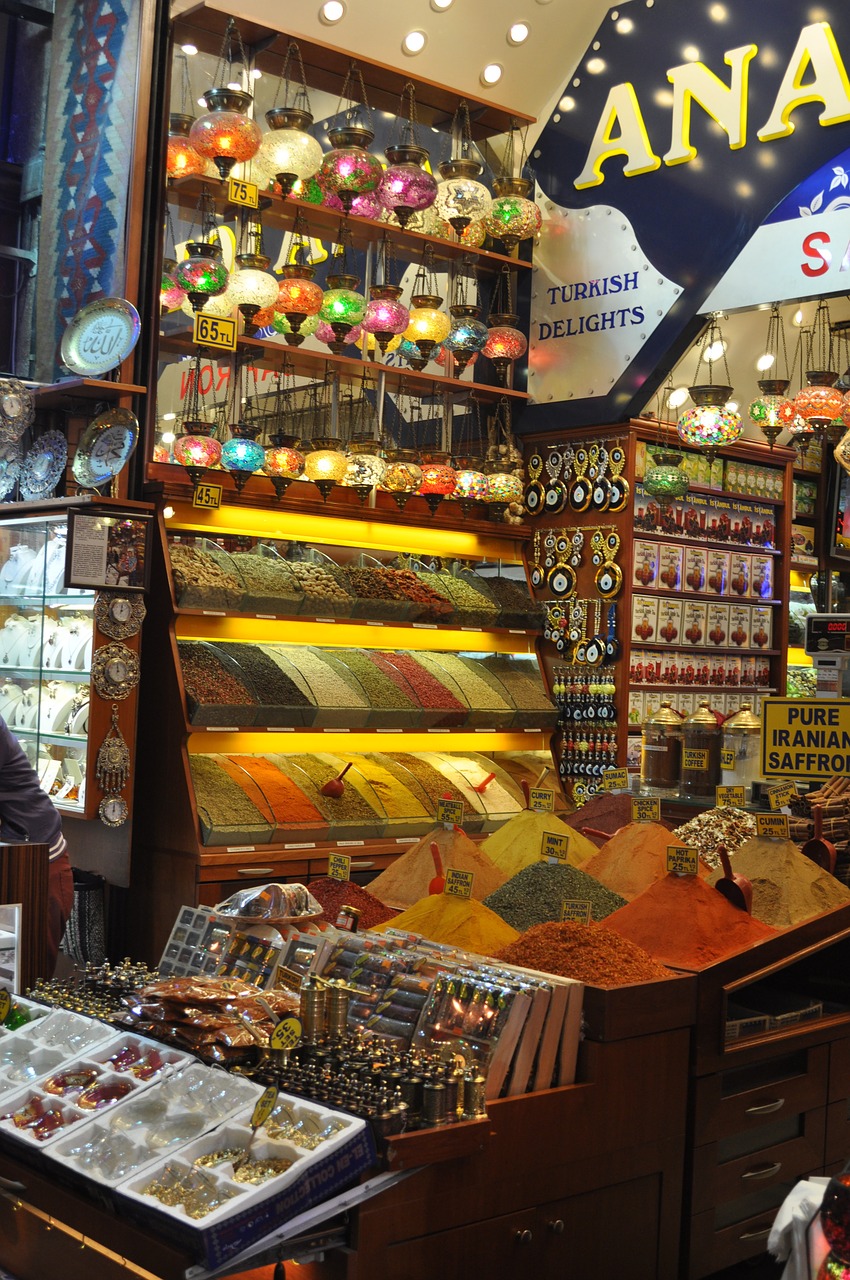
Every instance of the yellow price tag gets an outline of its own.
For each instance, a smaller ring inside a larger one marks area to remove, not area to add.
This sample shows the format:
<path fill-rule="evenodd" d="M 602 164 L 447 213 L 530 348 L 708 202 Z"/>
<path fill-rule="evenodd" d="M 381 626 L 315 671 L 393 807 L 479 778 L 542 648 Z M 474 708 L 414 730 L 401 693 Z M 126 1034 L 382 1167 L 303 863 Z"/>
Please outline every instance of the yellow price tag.
<path fill-rule="evenodd" d="M 277 1050 L 288 1050 L 294 1048 L 298 1043 L 301 1037 L 303 1028 L 300 1018 L 292 1014 L 281 1018 L 272 1031 L 269 1040 L 270 1048 Z"/>
<path fill-rule="evenodd" d="M 328 877 L 335 880 L 342 881 L 348 881 L 350 877 L 351 857 L 347 855 L 337 853 L 329 855 L 328 862 Z"/>
<path fill-rule="evenodd" d="M 793 782 L 786 782 L 770 788 L 767 793 L 770 809 L 776 811 L 789 805 L 791 801 L 797 798 L 797 789 Z"/>
<path fill-rule="evenodd" d="M 606 791 L 627 791 L 630 787 L 629 775 L 627 768 L 621 768 L 617 769 L 608 769 L 603 775 L 601 780 L 600 789 Z"/>
<path fill-rule="evenodd" d="M 551 789 L 534 787 L 530 789 L 529 796 L 529 806 L 532 810 L 552 812 L 554 810 L 555 792 Z"/>
<path fill-rule="evenodd" d="M 228 194 L 229 202 L 257 209 L 259 202 L 259 189 L 257 184 L 244 180 L 230 177 L 229 181 Z"/>
<path fill-rule="evenodd" d="M 631 801 L 631 818 L 633 822 L 659 822 L 661 816 L 660 797 L 633 797 Z"/>
<path fill-rule="evenodd" d="M 562 905 L 561 914 L 561 921 L 590 924 L 592 904 L 589 900 L 565 900 Z"/>
<path fill-rule="evenodd" d="M 705 749 L 684 748 L 682 752 L 682 766 L 683 770 L 694 771 L 700 771 L 704 770 L 708 767 L 709 759 L 709 752 Z"/>
<path fill-rule="evenodd" d="M 568 833 L 544 832 L 542 837 L 541 848 L 541 856 L 545 858 L 552 858 L 562 861 L 566 861 L 568 857 L 569 845 L 569 837 Z"/>
<path fill-rule="evenodd" d="M 210 484 L 201 482 L 193 488 L 193 507 L 205 509 L 218 509 L 221 505 L 223 490 L 223 485 Z"/>
<path fill-rule="evenodd" d="M 745 804 L 745 788 L 742 786 L 716 786 L 716 807 L 734 807 L 743 808 Z"/>
<path fill-rule="evenodd" d="M 734 748 L 722 748 L 720 753 L 722 769 L 731 771 L 735 768 L 736 762 L 736 754 Z"/>
<path fill-rule="evenodd" d="M 455 868 L 450 868 L 446 870 L 444 894 L 452 897 L 468 899 L 471 897 L 474 877 L 474 873 L 460 870 Z"/>
<path fill-rule="evenodd" d="M 758 813 L 756 819 L 757 835 L 769 838 L 790 839 L 790 827 L 788 815 L 783 813 L 764 814 Z"/>
<path fill-rule="evenodd" d="M 209 316 L 199 312 L 195 314 L 193 336 L 193 341 L 200 346 L 215 347 L 225 350 L 235 351 L 237 346 L 237 329 L 236 322 L 233 318 Z"/>
<path fill-rule="evenodd" d="M 255 1104 L 251 1119 L 251 1128 L 256 1129 L 263 1125 L 274 1109 L 278 1098 L 278 1088 L 274 1086 L 268 1086 Z"/>
<path fill-rule="evenodd" d="M 437 803 L 437 816 L 438 822 L 449 827 L 456 825 L 462 825 L 464 814 L 464 805 L 462 801 L 440 798 Z"/>
<path fill-rule="evenodd" d="M 12 997 L 10 992 L 5 988 L 0 988 L 0 1024 L 4 1023 L 9 1015 L 12 1005 Z"/>
<path fill-rule="evenodd" d="M 681 846 L 667 845 L 666 862 L 667 873 L 694 876 L 698 874 L 699 858 L 698 850 L 694 848 Z"/>

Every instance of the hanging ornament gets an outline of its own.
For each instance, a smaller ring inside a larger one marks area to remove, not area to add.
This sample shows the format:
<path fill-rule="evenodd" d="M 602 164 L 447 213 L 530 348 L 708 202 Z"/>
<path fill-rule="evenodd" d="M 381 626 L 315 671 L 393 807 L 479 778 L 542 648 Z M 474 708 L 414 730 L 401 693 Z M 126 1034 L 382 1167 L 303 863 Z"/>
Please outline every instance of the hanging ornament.
<path fill-rule="evenodd" d="M 674 390 L 671 374 L 657 394 L 655 411 L 653 415 L 658 425 L 656 441 L 648 447 L 648 464 L 644 470 L 643 485 L 648 495 L 656 499 L 662 507 L 676 499 L 682 499 L 689 490 L 689 478 L 682 468 L 683 454 L 671 446 L 670 433 L 670 424 L 667 417 L 670 407 L 670 398 Z M 618 469 L 617 483 L 625 487 L 626 482 L 619 480 L 623 451 L 617 444 L 610 452 L 615 456 L 615 465 Z M 617 505 L 613 509 L 622 509 Z"/>
<path fill-rule="evenodd" d="M 213 234 L 217 234 L 214 207 L 208 188 L 203 185 L 198 204 L 198 212 L 200 220 L 200 240 L 189 239 L 185 246 L 187 257 L 177 264 L 172 277 L 175 285 L 183 289 L 194 312 L 202 310 L 210 298 L 223 294 L 229 283 L 229 274 L 224 263 L 221 245 L 212 241 Z"/>
<path fill-rule="evenodd" d="M 451 352 L 456 373 L 459 377 L 478 353 L 484 350 L 489 334 L 488 328 L 479 318 L 478 292 L 472 259 L 466 255 L 455 278 L 453 302 L 449 309 L 451 318 L 451 329 L 444 343 L 444 348 Z"/>
<path fill-rule="evenodd" d="M 179 309 L 187 298 L 186 292 L 181 285 L 177 283 L 175 276 L 177 265 L 176 259 L 169 257 L 164 257 L 162 264 L 161 286 L 160 297 L 160 306 L 163 312 Z"/>
<path fill-rule="evenodd" d="M 207 469 L 217 466 L 221 456 L 221 445 L 215 437 L 215 405 L 213 399 L 213 413 L 207 414 L 201 393 L 202 356 L 199 351 L 195 356 L 189 378 L 180 432 L 174 441 L 173 452 L 175 461 L 185 468 L 194 487 L 200 483 Z"/>
<path fill-rule="evenodd" d="M 455 152 L 450 159 L 439 165 L 441 180 L 438 184 L 434 206 L 435 214 L 450 225 L 459 237 L 472 222 L 482 220 L 490 210 L 491 195 L 479 179 L 484 166 L 472 157 L 471 152 L 473 146 L 468 105 L 463 100 L 457 108 L 452 124 L 451 134 L 455 144 Z"/>
<path fill-rule="evenodd" d="M 355 338 L 354 343 L 361 351 L 365 351 L 370 361 L 374 361 L 379 348 L 378 343 L 374 334 L 365 332 L 361 330 L 360 334 Z M 386 355 L 399 349 L 402 341 L 401 334 L 396 334 L 389 339 L 382 354 Z"/>
<path fill-rule="evenodd" d="M 410 318 L 410 313 L 400 300 L 403 289 L 393 282 L 393 256 L 392 247 L 388 237 L 384 234 L 379 251 L 379 273 L 383 282 L 370 287 L 370 298 L 362 322 L 363 331 L 374 336 L 382 353 L 385 353 L 392 338 L 405 332 Z"/>
<path fill-rule="evenodd" d="M 342 482 L 348 468 L 348 459 L 343 450 L 341 438 L 332 436 L 318 437 L 311 442 L 311 451 L 306 454 L 304 475 L 318 487 L 324 503 L 326 502 L 334 486 Z"/>
<path fill-rule="evenodd" d="M 422 480 L 422 468 L 418 465 L 415 449 L 391 449 L 386 452 L 387 465 L 379 487 L 391 494 L 399 508 L 403 509 L 410 497 L 417 493 Z"/>
<path fill-rule="evenodd" d="M 318 314 L 305 317 L 295 331 L 286 316 L 275 310 L 272 322 L 274 331 L 283 335 L 288 346 L 300 346 L 306 337 L 318 335 L 318 330 L 321 324 Z"/>
<path fill-rule="evenodd" d="M 291 483 L 303 474 L 305 465 L 305 456 L 299 449 L 300 441 L 298 437 L 279 432 L 272 435 L 272 442 L 266 449 L 262 470 L 271 479 L 277 498 L 281 499 Z"/>
<path fill-rule="evenodd" d="M 521 456 L 513 436 L 511 422 L 511 406 L 506 397 L 502 397 L 497 404 L 490 427 L 487 460 L 484 465 L 484 472 L 487 478 L 487 491 L 485 500 L 490 514 L 498 521 L 521 522 L 523 507 L 524 481 Z"/>
<path fill-rule="evenodd" d="M 424 497 L 431 511 L 434 515 L 442 501 L 454 492 L 456 481 L 456 474 L 447 452 L 440 450 L 431 450 L 423 453 L 421 459 L 421 468 L 422 476 L 419 487 L 419 494 Z"/>
<path fill-rule="evenodd" d="M 208 113 L 194 121 L 190 129 L 189 140 L 195 151 L 203 158 L 213 161 L 223 181 L 228 177 L 235 163 L 249 161 L 256 153 L 261 143 L 261 130 L 247 113 L 254 102 L 251 93 L 229 87 L 236 79 L 234 68 L 234 43 L 243 69 L 247 70 L 248 65 L 242 40 L 235 22 L 231 16 L 228 21 L 211 89 L 202 95 Z"/>
<path fill-rule="evenodd" d="M 780 415 L 780 408 L 786 400 L 786 393 L 790 384 L 784 329 L 778 303 L 774 303 L 771 308 L 764 352 L 759 361 L 760 369 L 771 371 L 771 376 L 758 380 L 759 394 L 748 406 L 749 420 L 764 433 L 772 450 L 778 436 L 786 427 Z"/>
<path fill-rule="evenodd" d="M 834 386 L 839 376 L 832 370 L 833 358 L 833 339 L 828 304 L 823 298 L 817 306 L 814 322 L 809 337 L 806 355 L 806 383 L 796 395 L 793 402 L 796 412 L 818 437 L 825 440 L 836 431 L 834 425 L 841 415 L 844 407 L 842 391 Z M 842 424 L 838 423 L 838 430 L 840 434 Z"/>
<path fill-rule="evenodd" d="M 104 739 L 99 748 L 96 761 L 95 774 L 100 790 L 107 795 L 115 795 L 124 789 L 130 777 L 131 760 L 130 751 L 118 725 L 118 704 L 113 702 L 110 726 Z"/>
<path fill-rule="evenodd" d="M 340 228 L 337 248 L 332 269 L 327 278 L 328 288 L 324 294 L 319 314 L 321 320 L 331 327 L 335 339 L 329 343 L 332 351 L 339 355 L 347 341 L 354 341 L 346 336 L 354 326 L 359 326 L 365 314 L 367 302 L 363 294 L 356 291 L 360 279 L 346 268 L 350 247 L 350 229 L 344 225 Z"/>
<path fill-rule="evenodd" d="M 683 443 L 696 447 L 712 459 L 718 447 L 731 445 L 740 437 L 742 430 L 741 417 L 736 411 L 727 407 L 733 390 L 729 382 L 729 372 L 726 357 L 726 347 L 716 314 L 712 316 L 703 334 L 699 348 L 695 384 L 688 389 L 695 406 L 678 417 L 677 430 Z M 713 383 L 713 365 L 720 358 L 723 362 L 727 383 Z M 702 373 L 702 362 L 708 363 L 708 383 L 697 382 Z"/>
<path fill-rule="evenodd" d="M 507 385 L 508 368 L 527 351 L 527 338 L 517 327 L 519 318 L 513 311 L 513 280 L 510 268 L 505 266 L 498 277 L 491 301 L 491 309 L 488 319 L 489 330 L 486 342 L 480 354 L 491 360 L 501 385 Z"/>
<path fill-rule="evenodd" d="M 394 128 L 401 130 L 385 149 L 388 164 L 377 190 L 382 207 L 394 215 L 401 227 L 406 228 L 414 214 L 432 206 L 436 197 L 437 182 L 425 166 L 430 159 L 428 150 L 420 145 L 416 129 L 416 109 L 414 84 L 408 80 L 402 90 L 401 101 Z"/>
<path fill-rule="evenodd" d="M 423 370 L 430 360 L 436 360 L 439 354 L 443 349 L 444 344 L 440 343 L 430 349 L 427 354 L 422 350 L 417 342 L 411 341 L 404 335 L 398 348 L 399 354 L 410 367 L 417 371 Z"/>
<path fill-rule="evenodd" d="M 263 135 L 254 163 L 267 188 L 273 181 L 283 197 L 289 196 L 296 182 L 306 182 L 318 172 L 323 156 L 321 145 L 308 131 L 313 122 L 301 53 L 298 44 L 291 40 L 288 45 L 272 108 L 264 114 L 270 130 Z M 300 74 L 298 82 L 294 84 L 290 81 L 290 66 L 295 63 Z M 277 104 L 282 87 L 284 92 L 283 104 Z"/>
<path fill-rule="evenodd" d="M 455 488 L 449 499 L 459 502 L 464 516 L 470 516 L 476 509 L 476 505 L 487 501 L 488 482 L 483 470 L 483 445 L 478 414 L 479 408 L 477 400 L 472 400 L 468 411 L 459 418 L 453 418 L 453 463 L 456 471 Z"/>
<path fill-rule="evenodd" d="M 192 108 L 193 98 L 189 74 L 187 54 L 180 53 L 175 60 L 180 69 L 180 111 L 170 115 L 166 159 L 166 176 L 169 181 L 192 176 L 205 177 L 216 177 L 216 170 L 214 164 L 197 153 L 189 140 L 190 131 L 195 119 Z"/>
<path fill-rule="evenodd" d="M 531 197 L 533 181 L 521 175 L 527 160 L 524 137 L 520 133 L 518 123 L 514 120 L 511 125 L 501 171 L 494 181 L 494 197 L 488 211 L 483 220 L 484 228 L 493 238 L 502 242 L 509 253 L 521 242 L 537 234 L 542 224 L 541 212 Z M 519 141 L 519 156 L 515 155 Z"/>
<path fill-rule="evenodd" d="M 430 245 L 425 248 L 422 262 L 416 273 L 412 290 L 409 324 L 404 332 L 404 338 L 416 344 L 420 352 L 426 359 L 431 358 L 435 347 L 447 338 L 451 329 L 450 317 L 440 308 L 444 299 L 436 293 L 436 278 L 433 265 L 433 250 Z"/>
<path fill-rule="evenodd" d="M 241 493 L 250 476 L 263 468 L 265 460 L 265 450 L 257 443 L 258 427 L 245 422 L 241 422 L 231 425 L 231 439 L 225 442 L 221 450 L 221 467 L 232 475 L 238 493 Z"/>
<path fill-rule="evenodd" d="M 486 238 L 486 231 L 482 220 L 475 220 L 463 228 L 460 233 L 456 232 L 450 223 L 435 215 L 433 229 L 430 233 L 436 236 L 462 245 L 468 248 L 473 249 L 482 247 Z"/>
<path fill-rule="evenodd" d="M 348 68 L 336 115 L 342 114 L 342 104 L 347 98 L 349 105 L 345 112 L 345 124 L 335 127 L 327 132 L 333 149 L 326 153 L 316 176 L 321 189 L 341 200 L 345 213 L 351 213 L 355 197 L 376 191 L 383 177 L 383 167 L 380 160 L 367 149 L 375 138 L 362 73 L 354 62 Z M 354 87 L 359 87 L 360 103 L 355 102 L 351 95 Z"/>
<path fill-rule="evenodd" d="M 246 331 L 253 331 L 253 322 L 257 312 L 274 304 L 278 298 L 278 281 L 268 270 L 271 260 L 263 251 L 262 221 L 259 214 L 243 216 L 241 239 L 244 251 L 237 254 L 235 260 L 237 268 L 230 280 L 228 292 L 246 321 Z"/>

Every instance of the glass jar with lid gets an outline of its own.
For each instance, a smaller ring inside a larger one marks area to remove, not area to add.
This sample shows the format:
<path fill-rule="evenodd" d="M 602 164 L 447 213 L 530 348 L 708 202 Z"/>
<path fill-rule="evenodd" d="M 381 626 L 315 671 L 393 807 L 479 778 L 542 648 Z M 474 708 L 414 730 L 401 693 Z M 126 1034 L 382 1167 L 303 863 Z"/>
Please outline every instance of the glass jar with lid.
<path fill-rule="evenodd" d="M 680 793 L 683 797 L 715 798 L 715 789 L 721 778 L 721 761 L 722 729 L 708 701 L 704 699 L 693 713 L 684 720 L 682 727 L 682 759 Z"/>
<path fill-rule="evenodd" d="M 681 770 L 682 720 L 669 701 L 663 701 L 658 711 L 647 717 L 642 728 L 640 768 L 640 792 L 645 795 L 678 796 Z"/>
<path fill-rule="evenodd" d="M 723 743 L 724 753 L 732 753 L 722 761 L 722 785 L 745 786 L 745 797 L 748 802 L 752 797 L 752 784 L 761 779 L 761 719 L 752 712 L 751 704 L 744 702 L 738 712 L 727 719 L 723 727 Z"/>

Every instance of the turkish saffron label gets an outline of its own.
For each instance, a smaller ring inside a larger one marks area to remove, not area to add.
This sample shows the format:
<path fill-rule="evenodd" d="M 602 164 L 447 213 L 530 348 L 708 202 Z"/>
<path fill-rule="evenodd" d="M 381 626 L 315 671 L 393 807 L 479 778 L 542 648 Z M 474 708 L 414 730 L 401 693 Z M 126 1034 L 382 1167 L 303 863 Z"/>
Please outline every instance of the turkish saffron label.
<path fill-rule="evenodd" d="M 745 803 L 745 788 L 742 786 L 718 786 L 716 789 L 716 807 L 720 808 L 725 807 L 737 807 L 742 808 Z"/>
<path fill-rule="evenodd" d="M 545 858 L 553 858 L 563 862 L 568 859 L 569 836 L 565 833 L 544 832 L 541 843 L 541 856 Z"/>
<path fill-rule="evenodd" d="M 532 810 L 553 812 L 554 808 L 555 793 L 553 789 L 535 787 L 530 789 L 529 796 L 529 806 Z"/>
<path fill-rule="evenodd" d="M 660 820 L 661 814 L 660 797 L 633 797 L 631 801 L 631 817 L 633 822 L 656 822 Z"/>
<path fill-rule="evenodd" d="M 590 923 L 592 905 L 589 900 L 565 900 L 562 905 L 561 914 L 561 922 L 567 922 Z"/>
<path fill-rule="evenodd" d="M 666 854 L 666 867 L 668 873 L 694 876 L 698 874 L 699 856 L 697 848 L 669 845 Z"/>
<path fill-rule="evenodd" d="M 682 752 L 682 766 L 684 770 L 695 771 L 701 771 L 707 769 L 709 761 L 709 753 L 707 749 L 684 748 Z"/>
<path fill-rule="evenodd" d="M 450 868 L 446 870 L 444 894 L 453 897 L 467 899 L 471 898 L 474 877 L 474 873 L 454 868 Z"/>
<path fill-rule="evenodd" d="M 462 825 L 464 814 L 464 803 L 460 801 L 442 798 L 437 801 L 437 817 L 439 822 L 448 827 L 456 825 Z"/>
<path fill-rule="evenodd" d="M 351 857 L 347 855 L 337 853 L 329 855 L 328 862 L 328 877 L 335 880 L 342 881 L 348 881 L 350 877 Z"/>
<path fill-rule="evenodd" d="M 770 838 L 785 839 L 790 839 L 790 827 L 788 815 L 783 813 L 760 814 L 756 814 L 756 823 L 757 835 Z"/>

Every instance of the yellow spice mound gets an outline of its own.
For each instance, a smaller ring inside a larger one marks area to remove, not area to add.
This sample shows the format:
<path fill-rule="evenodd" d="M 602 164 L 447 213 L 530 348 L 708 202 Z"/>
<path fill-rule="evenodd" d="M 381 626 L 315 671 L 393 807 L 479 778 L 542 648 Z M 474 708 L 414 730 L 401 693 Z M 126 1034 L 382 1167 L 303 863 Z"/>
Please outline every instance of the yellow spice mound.
<path fill-rule="evenodd" d="M 662 824 L 630 822 L 615 833 L 582 867 L 583 871 L 630 901 L 667 875 L 666 852 L 668 846 L 683 844 Z M 711 870 L 702 862 L 699 873 L 701 878 L 706 878 Z"/>
<path fill-rule="evenodd" d="M 376 927 L 373 931 L 382 932 L 389 928 L 417 933 L 433 941 L 462 948 L 488 956 L 517 940 L 519 933 L 487 907 L 474 899 L 461 899 L 442 894 L 437 894 L 424 897 L 392 920 Z"/>
<path fill-rule="evenodd" d="M 472 891 L 474 898 L 481 900 L 500 887 L 509 877 L 462 831 L 440 825 L 424 836 L 388 868 L 368 884 L 369 891 L 387 905 L 404 909 L 428 895 L 430 882 L 436 875 L 430 844 L 436 841 L 442 860 L 443 872 L 450 868 L 472 872 L 474 876 Z"/>
<path fill-rule="evenodd" d="M 597 851 L 592 842 L 574 828 L 569 826 L 551 812 L 540 812 L 526 809 L 517 814 L 482 843 L 481 851 L 510 878 L 541 858 L 543 835 L 548 832 L 566 835 L 569 839 L 567 861 L 574 867 L 582 867 Z"/>

